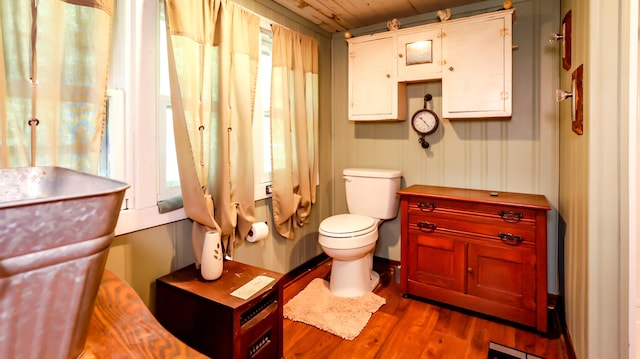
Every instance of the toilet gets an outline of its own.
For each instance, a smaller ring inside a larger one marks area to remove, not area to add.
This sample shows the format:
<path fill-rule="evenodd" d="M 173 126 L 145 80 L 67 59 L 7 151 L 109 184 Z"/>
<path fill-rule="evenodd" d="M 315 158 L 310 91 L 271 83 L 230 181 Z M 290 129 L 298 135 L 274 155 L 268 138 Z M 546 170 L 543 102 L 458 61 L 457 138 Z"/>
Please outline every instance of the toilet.
<path fill-rule="evenodd" d="M 332 260 L 332 266 L 329 284 L 330 290 L 334 295 L 342 297 L 357 297 L 373 290 L 379 284 L 379 274 L 372 270 L 374 250 L 378 237 L 378 227 L 385 220 L 396 218 L 399 201 L 396 192 L 400 189 L 401 177 L 401 171 L 397 170 L 358 168 L 350 168 L 343 171 L 343 178 L 345 182 L 346 197 L 349 213 L 335 215 L 327 218 L 322 221 L 319 228 L 319 243 L 322 249 Z"/>

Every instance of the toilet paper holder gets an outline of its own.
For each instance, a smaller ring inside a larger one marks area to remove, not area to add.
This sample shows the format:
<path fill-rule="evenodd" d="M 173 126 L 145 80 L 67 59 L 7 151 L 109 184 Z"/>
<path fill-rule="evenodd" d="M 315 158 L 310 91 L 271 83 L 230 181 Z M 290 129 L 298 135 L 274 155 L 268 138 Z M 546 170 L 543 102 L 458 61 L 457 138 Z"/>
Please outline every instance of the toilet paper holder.
<path fill-rule="evenodd" d="M 257 222 L 253 224 L 245 238 L 246 241 L 251 242 L 255 242 L 264 239 L 268 234 L 268 224 L 265 220 L 264 222 Z"/>

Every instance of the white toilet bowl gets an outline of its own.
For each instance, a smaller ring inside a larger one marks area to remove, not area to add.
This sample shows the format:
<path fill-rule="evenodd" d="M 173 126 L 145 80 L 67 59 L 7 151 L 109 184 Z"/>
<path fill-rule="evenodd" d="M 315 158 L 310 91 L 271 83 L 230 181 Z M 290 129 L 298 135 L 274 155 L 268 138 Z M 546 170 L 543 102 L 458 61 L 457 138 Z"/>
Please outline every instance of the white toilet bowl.
<path fill-rule="evenodd" d="M 334 295 L 344 297 L 354 297 L 362 295 L 373 290 L 379 282 L 379 275 L 372 270 L 373 254 L 378 237 L 378 226 L 382 221 L 367 216 L 352 214 L 340 214 L 328 218 L 322 221 L 319 230 L 319 244 L 324 252 L 333 259 L 329 284 L 330 290 Z"/>

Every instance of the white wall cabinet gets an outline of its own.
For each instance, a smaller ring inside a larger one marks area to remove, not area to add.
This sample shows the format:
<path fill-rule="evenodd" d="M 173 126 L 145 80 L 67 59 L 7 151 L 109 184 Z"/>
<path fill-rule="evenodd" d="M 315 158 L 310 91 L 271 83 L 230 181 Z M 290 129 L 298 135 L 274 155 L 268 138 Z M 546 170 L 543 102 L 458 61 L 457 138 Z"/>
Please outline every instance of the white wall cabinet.
<path fill-rule="evenodd" d="M 419 30 L 403 35 L 397 36 L 397 79 L 401 82 L 411 82 L 438 79 L 442 78 L 442 53 L 441 28 L 430 30 Z"/>
<path fill-rule="evenodd" d="M 349 39 L 349 120 L 406 120 L 406 83 L 433 80 L 442 80 L 442 117 L 451 119 L 458 118 L 483 118 L 510 117 L 512 112 L 512 9 L 475 16 Z"/>
<path fill-rule="evenodd" d="M 443 67 L 442 78 L 442 117 L 449 118 L 510 117 L 511 113 L 512 95 L 512 25 L 511 14 L 504 16 L 481 17 L 443 27 L 443 58 L 446 63 Z"/>
<path fill-rule="evenodd" d="M 395 53 L 396 43 L 396 38 L 392 36 L 372 36 L 368 37 L 361 37 L 349 42 L 349 120 L 404 120 L 406 116 L 406 98 L 405 83 L 398 83 L 396 65 L 397 61 L 395 56 L 390 55 Z"/>

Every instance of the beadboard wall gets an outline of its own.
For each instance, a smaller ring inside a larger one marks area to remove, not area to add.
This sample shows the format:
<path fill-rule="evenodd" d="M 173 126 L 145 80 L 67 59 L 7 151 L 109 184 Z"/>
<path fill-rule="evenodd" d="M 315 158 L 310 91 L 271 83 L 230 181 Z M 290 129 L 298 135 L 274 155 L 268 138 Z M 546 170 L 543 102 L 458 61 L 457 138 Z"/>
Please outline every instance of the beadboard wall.
<path fill-rule="evenodd" d="M 553 208 L 548 217 L 548 288 L 550 293 L 557 293 L 557 250 L 558 150 L 557 104 L 552 97 L 558 82 L 558 46 L 549 44 L 545 39 L 559 27 L 559 5 L 553 0 L 515 1 L 516 19 L 513 25 L 513 44 L 517 46 L 513 53 L 513 115 L 511 119 L 441 120 L 441 124 L 435 134 L 426 137 L 431 146 L 425 150 L 418 143 L 419 136 L 412 128 L 409 120 L 393 122 L 352 122 L 347 119 L 347 88 L 348 46 L 341 34 L 335 34 L 332 41 L 333 75 L 333 112 L 332 133 L 334 193 L 334 213 L 343 213 L 347 210 L 341 171 L 349 167 L 364 167 L 398 169 L 403 173 L 402 187 L 420 184 L 542 194 L 546 196 Z M 407 84 L 407 117 L 423 107 L 423 96 L 428 93 L 433 96 L 434 111 L 441 115 L 441 81 Z M 400 261 L 400 217 L 381 224 L 376 256 Z M 501 8 L 503 1 L 486 1 L 452 10 L 453 17 L 483 13 Z M 417 24 L 433 22 L 437 17 L 433 13 L 400 20 L 404 24 Z M 355 36 L 387 30 L 383 24 L 350 31 Z"/>
<path fill-rule="evenodd" d="M 561 19 L 570 10 L 572 14 L 572 62 L 570 70 L 562 71 L 560 88 L 571 89 L 571 75 L 580 65 L 584 65 L 584 134 L 579 136 L 571 130 L 570 104 L 562 104 L 560 108 L 560 195 L 558 209 L 566 232 L 564 240 L 564 290 L 567 329 L 577 358 L 637 358 L 637 343 L 634 331 L 634 302 L 637 298 L 637 205 L 638 201 L 637 150 L 638 96 L 638 2 L 630 0 L 611 1 L 599 0 L 562 0 L 561 5 Z"/>

